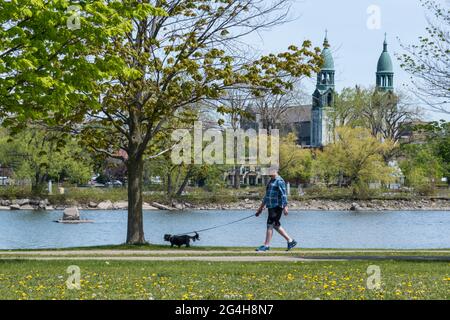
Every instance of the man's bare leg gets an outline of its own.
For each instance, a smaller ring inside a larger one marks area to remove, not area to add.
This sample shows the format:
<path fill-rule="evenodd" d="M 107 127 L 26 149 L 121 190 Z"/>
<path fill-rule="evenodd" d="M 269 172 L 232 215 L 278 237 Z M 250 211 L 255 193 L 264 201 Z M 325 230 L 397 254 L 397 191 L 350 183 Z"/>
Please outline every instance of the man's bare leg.
<path fill-rule="evenodd" d="M 270 244 L 273 234 L 273 228 L 267 228 L 266 235 L 265 246 L 268 247 L 270 246 Z"/>
<path fill-rule="evenodd" d="M 292 238 L 290 238 L 290 237 L 284 229 L 280 226 L 281 227 L 277 227 L 276 230 L 279 234 L 289 242 L 292 242 Z"/>

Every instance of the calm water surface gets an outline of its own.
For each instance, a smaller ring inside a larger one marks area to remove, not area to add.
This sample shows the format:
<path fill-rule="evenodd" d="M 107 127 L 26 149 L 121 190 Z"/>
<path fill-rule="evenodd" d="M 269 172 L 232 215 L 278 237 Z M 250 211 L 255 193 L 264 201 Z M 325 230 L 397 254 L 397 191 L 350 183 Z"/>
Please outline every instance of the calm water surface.
<path fill-rule="evenodd" d="M 317 211 L 291 211 L 288 217 L 283 217 L 281 223 L 299 243 L 301 247 L 312 248 L 395 248 L 399 249 L 428 248 L 450 248 L 450 212 L 440 211 L 409 211 L 349 212 L 331 211 L 327 212 Z M 33 211 L 0 211 L 0 249 L 37 248 L 47 248 L 117 244 L 123 243 L 125 239 L 127 215 L 125 211 L 81 211 L 82 218 L 95 220 L 93 224 L 59 224 L 52 221 L 62 218 L 62 211 L 37 212 Z M 205 228 L 230 222 L 250 215 L 252 211 L 192 211 L 180 212 L 148 211 L 144 213 L 144 224 L 146 239 L 152 243 L 162 244 L 164 233 L 176 234 Z M 201 240 L 194 245 L 223 246 L 256 246 L 261 244 L 264 238 L 266 214 L 253 218 L 215 230 L 201 233 Z M 275 235 L 273 245 L 279 247 L 285 246 L 285 242 L 280 236 Z"/>

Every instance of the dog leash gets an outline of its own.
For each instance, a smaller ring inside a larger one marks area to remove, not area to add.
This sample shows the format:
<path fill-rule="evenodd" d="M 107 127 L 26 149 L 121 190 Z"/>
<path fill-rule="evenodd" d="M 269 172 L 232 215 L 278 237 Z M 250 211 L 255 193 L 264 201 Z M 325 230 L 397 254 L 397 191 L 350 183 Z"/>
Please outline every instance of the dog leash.
<path fill-rule="evenodd" d="M 215 229 L 229 225 L 240 222 L 244 220 L 249 219 L 256 216 L 253 213 L 252 215 L 236 220 L 225 224 L 214 226 L 212 227 L 199 230 L 197 230 L 190 232 L 180 234 L 176 234 L 175 236 L 179 236 L 193 234 L 207 231 Z"/>

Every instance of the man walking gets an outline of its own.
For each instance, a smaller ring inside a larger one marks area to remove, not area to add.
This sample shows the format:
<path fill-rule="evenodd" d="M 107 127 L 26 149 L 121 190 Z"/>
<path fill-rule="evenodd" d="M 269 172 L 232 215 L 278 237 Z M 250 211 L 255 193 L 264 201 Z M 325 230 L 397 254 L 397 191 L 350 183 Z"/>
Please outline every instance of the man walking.
<path fill-rule="evenodd" d="M 287 250 L 289 251 L 297 245 L 297 242 L 289 236 L 285 230 L 281 227 L 280 220 L 282 213 L 287 216 L 288 215 L 287 198 L 286 186 L 285 182 L 278 174 L 278 169 L 274 168 L 270 168 L 269 171 L 271 178 L 266 188 L 266 193 L 261 205 L 256 212 L 256 216 L 260 215 L 265 207 L 267 207 L 268 211 L 266 238 L 264 245 L 261 246 L 255 250 L 263 252 L 270 250 L 270 244 L 273 234 L 273 229 L 274 229 L 287 240 Z"/>

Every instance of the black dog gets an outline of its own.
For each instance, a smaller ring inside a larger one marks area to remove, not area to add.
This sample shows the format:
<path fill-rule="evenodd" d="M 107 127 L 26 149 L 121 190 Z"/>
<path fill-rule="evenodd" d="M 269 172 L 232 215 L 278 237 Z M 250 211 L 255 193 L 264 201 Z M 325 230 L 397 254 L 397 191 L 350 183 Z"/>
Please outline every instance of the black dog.
<path fill-rule="evenodd" d="M 184 235 L 175 235 L 165 234 L 164 236 L 164 240 L 170 242 L 172 247 L 175 245 L 179 247 L 183 245 L 187 246 L 185 247 L 190 247 L 190 240 L 196 241 L 200 240 L 199 234 L 196 231 L 194 236 Z"/>

